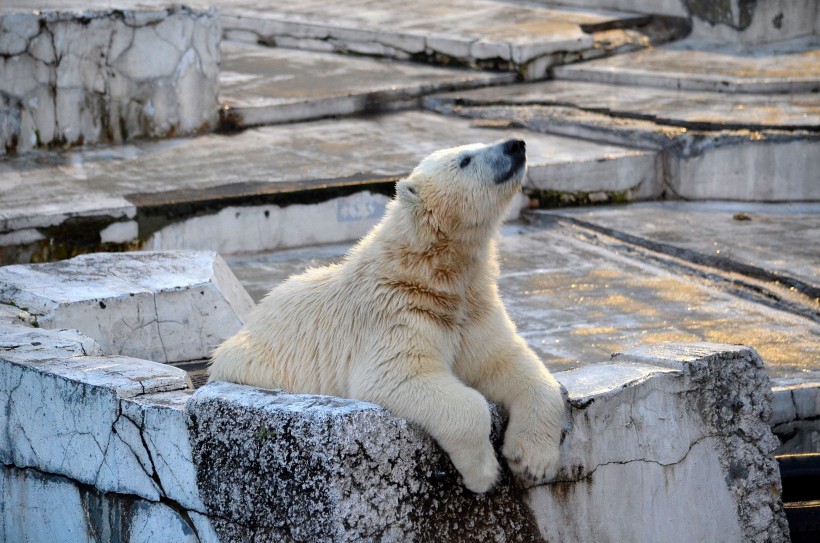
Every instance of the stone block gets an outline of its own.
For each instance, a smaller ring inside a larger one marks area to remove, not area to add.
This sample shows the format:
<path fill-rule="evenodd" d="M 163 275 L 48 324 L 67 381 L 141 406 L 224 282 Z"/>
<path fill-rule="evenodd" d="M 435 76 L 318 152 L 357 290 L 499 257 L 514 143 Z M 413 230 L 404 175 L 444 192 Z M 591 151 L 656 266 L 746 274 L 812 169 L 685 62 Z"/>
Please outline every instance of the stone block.
<path fill-rule="evenodd" d="M 421 431 L 374 405 L 356 401 L 264 390 L 216 382 L 197 390 L 188 405 L 189 425 L 200 490 L 219 537 L 228 540 L 361 540 L 577 541 L 706 540 L 737 541 L 788 541 L 787 528 L 780 498 L 779 472 L 771 453 L 777 443 L 767 424 L 771 411 L 770 385 L 759 356 L 751 348 L 711 344 L 693 344 L 640 348 L 617 355 L 611 364 L 587 367 L 555 375 L 567 389 L 570 406 L 566 437 L 562 446 L 562 467 L 556 482 L 527 490 L 505 472 L 501 485 L 481 497 L 465 491 L 445 454 Z M 496 410 L 493 439 L 499 446 L 504 414 Z"/>
<path fill-rule="evenodd" d="M 144 418 L 135 418 L 133 410 L 123 409 L 121 402 L 125 399 L 172 390 L 186 390 L 190 384 L 184 370 L 148 361 L 122 357 L 101 357 L 94 348 L 88 357 L 89 340 L 72 331 L 57 332 L 16 326 L 17 331 L 25 331 L 25 335 L 3 328 L 1 334 L 19 343 L 28 342 L 29 347 L 3 349 L 0 358 L 0 402 L 8 407 L 0 412 L 0 461 L 22 468 L 31 467 L 46 473 L 64 476 L 107 492 L 133 494 L 156 500 L 164 493 L 162 478 L 152 455 L 157 452 L 146 448 L 143 427 Z M 51 355 L 43 358 L 43 351 Z"/>
<path fill-rule="evenodd" d="M 25 309 L 44 328 L 75 328 L 97 341 L 106 353 L 119 354 L 163 362 L 171 362 L 207 358 L 215 346 L 238 330 L 252 305 L 251 300 L 220 256 L 209 252 L 145 252 L 141 253 L 97 253 L 55 263 L 0 267 L 0 302 Z"/>
<path fill-rule="evenodd" d="M 0 96 L 4 97 L 0 112 L 0 154 L 23 152 L 42 146 L 66 146 L 123 141 L 136 138 L 152 138 L 200 132 L 216 126 L 218 106 L 217 102 L 220 30 L 215 10 L 157 6 L 113 11 L 106 5 L 103 9 L 82 11 L 44 9 L 40 11 L 0 9 Z"/>
<path fill-rule="evenodd" d="M 373 404 L 324 396 L 298 395 L 225 383 L 212 383 L 198 390 L 188 404 L 189 421 L 200 491 L 221 540 L 230 541 L 249 539 L 256 541 L 349 541 L 372 540 L 397 541 L 536 541 L 539 535 L 525 501 L 525 490 L 506 477 L 503 485 L 489 496 L 474 495 L 463 487 L 449 459 L 424 432 Z M 496 412 L 494 427 L 497 442 L 502 421 Z"/>

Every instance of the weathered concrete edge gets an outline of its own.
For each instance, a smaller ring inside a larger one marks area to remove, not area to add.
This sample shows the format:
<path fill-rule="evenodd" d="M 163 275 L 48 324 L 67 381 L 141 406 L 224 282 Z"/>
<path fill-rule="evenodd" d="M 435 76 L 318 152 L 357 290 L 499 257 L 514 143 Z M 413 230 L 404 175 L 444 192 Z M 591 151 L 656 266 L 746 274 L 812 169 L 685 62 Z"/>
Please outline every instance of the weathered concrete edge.
<path fill-rule="evenodd" d="M 127 492 L 154 501 L 169 500 L 195 513 L 204 513 L 194 476 L 196 460 L 190 456 L 190 445 L 177 442 L 184 435 L 192 439 L 187 430 L 183 431 L 190 403 L 214 397 L 251 408 L 247 394 L 259 389 L 237 385 L 215 384 L 204 387 L 191 400 L 189 391 L 183 389 L 159 394 L 144 394 L 125 399 L 119 394 L 118 412 L 111 415 L 116 423 L 123 416 L 138 428 L 148 458 L 156 476 L 151 479 L 162 481 L 158 458 L 153 457 L 147 445 L 169 443 L 169 437 L 176 437 L 177 441 L 170 440 L 175 446 L 183 449 L 175 466 L 167 465 L 166 475 L 174 475 L 174 485 L 160 483 L 156 492 Z M 726 354 L 755 358 L 754 350 L 744 347 L 704 345 L 690 346 L 643 347 L 615 355 L 614 363 L 586 367 L 556 375 L 567 386 L 571 405 L 576 410 L 584 410 L 594 403 L 602 409 L 606 401 L 637 387 L 653 387 L 652 382 L 691 372 L 693 366 Z M 332 399 L 306 395 L 290 395 L 286 393 L 260 391 L 272 399 L 275 409 L 298 410 L 304 408 L 366 412 L 380 412 L 380 418 L 396 419 L 377 406 L 352 400 Z M 3 356 L 0 365 L 5 371 L 12 367 L 39 374 L 73 387 L 79 385 L 85 387 L 91 392 L 100 385 L 87 382 L 85 374 L 74 378 L 70 373 L 54 371 L 50 367 L 60 361 L 51 361 L 45 364 L 26 361 L 24 352 L 19 358 Z M 129 362 L 113 357 L 72 357 L 101 363 L 101 372 L 116 375 Z M 30 462 L 22 466 L 9 460 L 5 453 L 2 462 L 22 468 L 32 468 L 47 473 L 54 472 L 53 467 Z M 97 481 L 87 473 L 57 473 L 87 484 Z M 153 410 L 155 421 L 171 421 L 170 425 L 146 426 L 145 414 Z M 110 485 L 107 490 L 116 492 L 131 485 L 120 480 L 120 486 Z M 606 380 L 607 366 L 612 367 L 617 379 Z M 581 472 L 572 472 L 570 481 L 587 476 Z M 607 386 L 591 392 L 596 382 Z M 635 371 L 624 376 L 624 368 Z M 604 462 L 619 462 L 616 458 Z M 24 328 L 37 334 L 36 329 Z M 124 473 L 123 478 L 134 474 Z M 117 385 L 111 388 L 116 393 Z M 188 474 L 181 478 L 180 473 Z"/>

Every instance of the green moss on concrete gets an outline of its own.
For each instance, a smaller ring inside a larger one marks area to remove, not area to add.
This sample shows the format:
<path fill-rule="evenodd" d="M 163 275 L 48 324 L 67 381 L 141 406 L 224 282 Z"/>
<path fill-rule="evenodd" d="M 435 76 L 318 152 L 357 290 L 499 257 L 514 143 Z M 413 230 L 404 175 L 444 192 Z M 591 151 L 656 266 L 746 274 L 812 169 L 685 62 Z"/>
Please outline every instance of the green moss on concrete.
<path fill-rule="evenodd" d="M 579 191 L 567 191 L 545 190 L 530 189 L 525 192 L 530 200 L 530 207 L 542 209 L 582 206 L 626 203 L 634 200 L 634 196 L 630 190 L 620 191 L 593 191 L 589 192 Z"/>

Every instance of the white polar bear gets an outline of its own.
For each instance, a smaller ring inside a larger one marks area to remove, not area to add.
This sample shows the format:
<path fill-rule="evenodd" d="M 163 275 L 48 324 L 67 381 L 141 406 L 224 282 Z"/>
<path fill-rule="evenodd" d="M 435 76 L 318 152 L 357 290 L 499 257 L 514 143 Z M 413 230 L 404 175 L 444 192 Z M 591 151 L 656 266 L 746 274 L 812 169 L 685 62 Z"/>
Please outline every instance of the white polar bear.
<path fill-rule="evenodd" d="M 254 310 L 245 326 L 214 351 L 209 378 L 304 393 L 324 394 L 374 402 L 427 430 L 449 455 L 468 489 L 480 493 L 491 489 L 499 475 L 499 466 L 490 441 L 491 419 L 487 400 L 502 404 L 510 414 L 502 451 L 513 471 L 535 484 L 550 479 L 557 469 L 564 404 L 559 385 L 517 332 L 501 301 L 496 283 L 499 271 L 494 238 L 509 203 L 520 188 L 526 169 L 525 142 L 512 139 L 491 145 L 478 144 L 437 151 L 422 161 L 409 177 L 398 182 L 395 196 L 381 222 L 337 265 L 309 270 L 275 287 Z"/>

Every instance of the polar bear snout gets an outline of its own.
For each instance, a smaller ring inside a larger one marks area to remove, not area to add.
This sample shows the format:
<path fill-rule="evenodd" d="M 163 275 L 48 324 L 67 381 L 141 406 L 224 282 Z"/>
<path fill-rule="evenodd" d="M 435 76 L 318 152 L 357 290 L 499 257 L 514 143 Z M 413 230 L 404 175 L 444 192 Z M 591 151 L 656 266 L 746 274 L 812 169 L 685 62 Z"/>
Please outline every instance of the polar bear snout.
<path fill-rule="evenodd" d="M 524 141 L 516 138 L 517 139 L 509 139 L 503 143 L 503 149 L 505 154 L 515 157 L 520 157 L 523 159 L 525 156 L 526 149 L 526 145 Z"/>
<path fill-rule="evenodd" d="M 499 149 L 500 154 L 502 155 L 501 160 L 496 161 L 496 170 L 495 184 L 501 184 L 518 177 L 517 175 L 526 164 L 526 145 L 524 141 L 517 138 L 501 141 L 495 147 Z"/>

